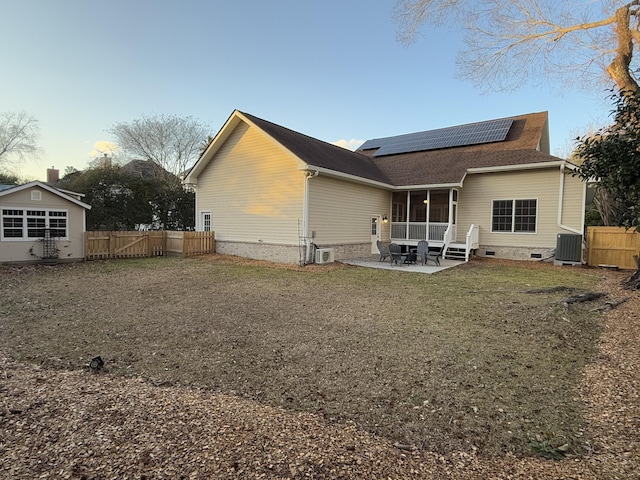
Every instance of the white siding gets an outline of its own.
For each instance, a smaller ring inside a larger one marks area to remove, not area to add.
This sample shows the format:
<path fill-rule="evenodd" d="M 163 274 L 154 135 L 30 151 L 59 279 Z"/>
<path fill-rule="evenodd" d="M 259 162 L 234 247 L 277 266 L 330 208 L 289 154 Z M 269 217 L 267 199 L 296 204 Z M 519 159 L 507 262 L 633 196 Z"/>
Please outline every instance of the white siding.
<path fill-rule="evenodd" d="M 583 217 L 585 206 L 585 194 L 586 184 L 577 176 L 572 175 L 571 171 L 566 171 L 564 175 L 564 182 L 563 205 L 561 223 L 578 231 L 582 231 L 584 218 Z"/>
<path fill-rule="evenodd" d="M 241 123 L 234 131 L 218 151 L 213 159 L 198 178 L 196 198 L 196 213 L 198 220 L 202 211 L 211 211 L 211 227 L 218 241 L 259 242 L 293 245 L 298 245 L 298 223 L 302 221 L 304 189 L 304 173 L 299 171 L 296 159 L 272 142 L 260 131 Z"/>
<path fill-rule="evenodd" d="M 315 243 L 319 245 L 331 245 L 365 243 L 371 243 L 371 215 L 388 215 L 390 206 L 390 192 L 377 188 L 345 181 L 338 179 L 320 175 L 309 180 L 309 198 L 310 202 L 309 223 L 309 229 L 316 232 Z M 382 238 L 386 241 L 389 237 L 389 224 L 382 225 Z"/>
<path fill-rule="evenodd" d="M 568 233 L 558 226 L 558 207 L 561 175 L 558 168 L 550 168 L 512 172 L 474 174 L 467 176 L 459 193 L 458 210 L 458 240 L 462 240 L 471 223 L 480 226 L 480 245 L 555 248 L 557 233 Z M 508 200 L 511 199 L 537 199 L 537 233 L 491 233 L 492 200 Z M 569 226 L 579 229 L 581 221 L 582 183 L 569 175 L 565 175 L 565 211 L 562 219 Z"/>

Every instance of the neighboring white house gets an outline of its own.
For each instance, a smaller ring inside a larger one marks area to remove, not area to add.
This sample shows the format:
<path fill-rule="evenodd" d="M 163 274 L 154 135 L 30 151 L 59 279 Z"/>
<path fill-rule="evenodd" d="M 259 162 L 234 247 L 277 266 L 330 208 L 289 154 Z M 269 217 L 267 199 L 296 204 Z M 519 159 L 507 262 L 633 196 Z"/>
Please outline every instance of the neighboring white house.
<path fill-rule="evenodd" d="M 34 262 L 46 260 L 64 261 L 69 260 L 80 260 L 84 258 L 85 212 L 92 207 L 80 201 L 83 195 L 59 189 L 38 180 L 18 186 L 0 185 L 0 220 L 1 224 L 0 237 L 0 262 Z"/>
<path fill-rule="evenodd" d="M 188 174 L 184 182 L 196 188 L 196 229 L 216 231 L 216 251 L 223 253 L 290 263 L 314 262 L 314 247 L 331 249 L 337 260 L 375 254 L 377 240 L 415 246 L 419 240 L 427 239 L 431 246 L 444 248 L 445 256 L 461 255 L 465 259 L 471 254 L 518 259 L 538 259 L 553 256 L 559 235 L 566 234 L 580 238 L 584 228 L 585 185 L 574 173 L 576 165 L 549 154 L 548 118 L 546 111 L 460 126 L 366 141 L 355 153 L 236 110 Z"/>

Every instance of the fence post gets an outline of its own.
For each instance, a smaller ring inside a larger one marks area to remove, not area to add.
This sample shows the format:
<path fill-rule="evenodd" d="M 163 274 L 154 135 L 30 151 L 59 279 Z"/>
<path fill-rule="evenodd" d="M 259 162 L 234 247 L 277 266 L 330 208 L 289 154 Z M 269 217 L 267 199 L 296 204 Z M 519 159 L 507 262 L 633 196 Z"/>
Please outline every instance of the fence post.
<path fill-rule="evenodd" d="M 108 254 L 107 258 L 114 258 L 115 250 L 115 232 L 111 231 L 110 231 L 108 235 Z"/>

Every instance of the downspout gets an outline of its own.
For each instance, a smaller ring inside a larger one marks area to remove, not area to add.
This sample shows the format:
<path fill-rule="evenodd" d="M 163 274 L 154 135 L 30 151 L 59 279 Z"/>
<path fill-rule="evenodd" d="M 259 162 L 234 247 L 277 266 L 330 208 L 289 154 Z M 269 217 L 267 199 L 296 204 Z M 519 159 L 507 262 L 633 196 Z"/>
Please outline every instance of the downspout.
<path fill-rule="evenodd" d="M 565 164 L 564 163 L 560 165 L 560 180 L 558 204 L 557 226 L 565 230 L 578 234 L 583 235 L 583 232 L 568 226 L 562 224 L 563 203 L 564 191 Z M 583 211 L 582 217 L 584 220 L 584 206 Z M 585 194 L 583 191 L 583 198 Z"/>
<path fill-rule="evenodd" d="M 311 241 L 308 235 L 309 223 L 309 180 L 314 177 L 318 176 L 319 171 L 315 170 L 316 171 L 306 170 L 305 175 L 303 209 L 303 218 L 302 222 L 303 226 L 303 237 L 305 244 L 305 264 L 311 263 L 312 248 Z"/>

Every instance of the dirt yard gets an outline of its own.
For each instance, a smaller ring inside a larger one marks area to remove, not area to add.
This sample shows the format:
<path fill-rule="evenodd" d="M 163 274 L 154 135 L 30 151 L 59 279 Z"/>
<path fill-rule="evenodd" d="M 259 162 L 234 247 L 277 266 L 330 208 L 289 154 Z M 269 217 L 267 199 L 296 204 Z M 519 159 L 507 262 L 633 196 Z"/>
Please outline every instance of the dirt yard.
<path fill-rule="evenodd" d="M 625 273 L 558 269 L 540 264 L 521 266 L 477 263 L 428 277 L 343 267 L 287 269 L 214 256 L 190 261 L 99 262 L 58 267 L 7 267 L 0 272 L 0 478 L 575 478 L 640 478 L 639 330 L 639 294 L 619 289 Z M 590 312 L 605 303 L 565 307 L 561 301 L 570 294 L 589 290 L 608 291 L 608 300 L 630 298 L 609 313 Z M 102 355 L 106 365 L 96 373 L 86 366 L 95 355 Z M 532 294 L 528 292 L 563 285 L 558 292 Z M 561 453 L 563 460 L 548 460 L 535 455 Z M 389 300 L 389 285 L 404 284 Z"/>

